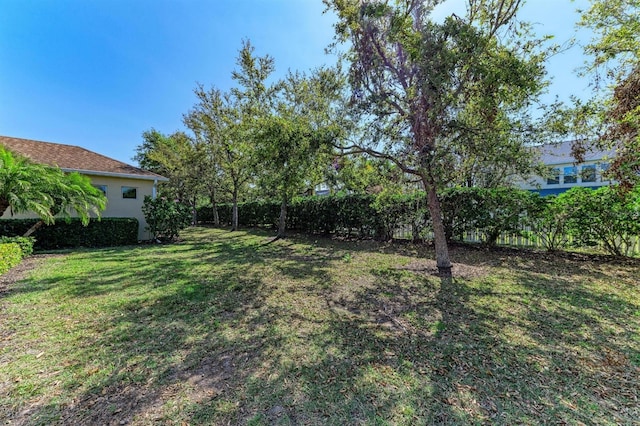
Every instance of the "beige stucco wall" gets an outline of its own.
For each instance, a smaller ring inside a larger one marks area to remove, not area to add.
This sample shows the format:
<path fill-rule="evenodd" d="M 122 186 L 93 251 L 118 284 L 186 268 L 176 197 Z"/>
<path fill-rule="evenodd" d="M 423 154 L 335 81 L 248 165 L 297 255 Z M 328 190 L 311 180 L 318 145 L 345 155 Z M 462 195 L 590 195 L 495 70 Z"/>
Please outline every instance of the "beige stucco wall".
<path fill-rule="evenodd" d="M 137 218 L 139 222 L 138 240 L 148 240 L 152 236 L 145 230 L 146 224 L 142 210 L 143 201 L 146 195 L 153 196 L 154 180 L 147 180 L 106 176 L 89 176 L 93 185 L 106 185 L 107 204 L 106 209 L 101 213 L 102 217 L 132 217 Z M 124 199 L 122 196 L 122 188 L 123 186 L 136 188 L 137 195 L 135 199 Z M 34 217 L 34 214 L 22 214 L 18 215 L 14 215 L 13 218 L 19 218 Z M 12 218 L 8 209 L 1 218 Z"/>
<path fill-rule="evenodd" d="M 138 219 L 139 225 L 138 240 L 147 240 L 151 238 L 150 234 L 144 230 L 147 225 L 143 215 L 142 208 L 145 196 L 153 196 L 154 181 L 146 180 L 100 176 L 90 176 L 93 185 L 107 185 L 107 207 L 102 213 L 102 217 L 134 217 Z M 136 199 L 124 199 L 122 196 L 122 186 L 133 187 L 137 189 Z"/>

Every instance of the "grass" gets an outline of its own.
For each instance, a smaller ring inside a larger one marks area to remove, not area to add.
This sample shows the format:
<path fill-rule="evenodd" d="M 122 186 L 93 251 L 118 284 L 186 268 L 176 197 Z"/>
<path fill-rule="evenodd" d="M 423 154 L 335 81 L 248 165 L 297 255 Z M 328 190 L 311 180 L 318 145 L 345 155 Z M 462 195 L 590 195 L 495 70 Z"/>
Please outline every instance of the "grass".
<path fill-rule="evenodd" d="M 432 253 L 426 247 L 297 237 L 270 243 L 266 233 L 194 228 L 185 233 L 183 243 L 164 246 L 144 246 L 82 251 L 49 258 L 27 277 L 0 294 L 0 424 L 167 424 L 328 425 L 505 424 L 636 424 L 640 416 L 640 262 L 591 257 L 457 247 L 452 250 L 455 279 L 442 281 L 433 275 Z"/>

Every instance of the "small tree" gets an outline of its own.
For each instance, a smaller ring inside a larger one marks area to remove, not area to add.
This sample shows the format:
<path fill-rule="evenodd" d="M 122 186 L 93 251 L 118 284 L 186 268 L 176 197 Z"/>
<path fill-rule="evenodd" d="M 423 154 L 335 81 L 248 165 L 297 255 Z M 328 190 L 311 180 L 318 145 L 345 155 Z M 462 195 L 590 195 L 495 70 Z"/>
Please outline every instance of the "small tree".
<path fill-rule="evenodd" d="M 34 163 L 23 157 L 14 154 L 0 146 L 0 214 L 10 208 L 12 213 L 18 213 L 31 211 L 40 217 L 39 221 L 26 232 L 24 236 L 29 236 L 44 224 L 51 224 L 55 222 L 55 217 L 63 217 L 67 219 L 76 214 L 86 227 L 92 214 L 100 218 L 100 212 L 106 208 L 106 198 L 102 192 L 92 186 L 89 178 L 74 172 L 66 174 L 58 168 Z"/>
<path fill-rule="evenodd" d="M 48 223 L 52 223 L 54 219 L 51 210 L 54 201 L 47 189 L 51 186 L 57 175 L 53 170 L 43 165 L 34 163 L 24 157 L 18 156 L 0 146 L 0 216 L 9 208 L 12 214 L 32 211 Z"/>
<path fill-rule="evenodd" d="M 254 142 L 251 130 L 263 113 L 269 106 L 272 90 L 264 83 L 274 70 L 273 59 L 267 55 L 263 57 L 253 57 L 254 47 L 246 40 L 239 52 L 237 63 L 238 68 L 232 73 L 232 78 L 240 85 L 225 93 L 214 87 L 207 90 L 200 84 L 194 91 L 199 102 L 183 117 L 185 125 L 195 134 L 197 142 L 202 144 L 207 160 L 206 178 L 213 205 L 215 205 L 214 197 L 219 186 L 230 194 L 232 203 L 232 230 L 237 230 L 239 221 L 238 214 L 238 205 L 241 195 L 255 174 L 255 168 L 262 159 L 257 159 L 255 155 Z"/>
<path fill-rule="evenodd" d="M 153 199 L 149 196 L 145 196 L 144 203 L 142 208 L 147 224 L 146 230 L 152 233 L 154 239 L 162 241 L 174 241 L 182 230 L 189 226 L 191 222 L 191 208 L 187 205 L 174 200 L 170 200 L 165 197 L 161 197 Z"/>
<path fill-rule="evenodd" d="M 339 101 L 344 82 L 339 72 L 331 69 L 318 69 L 309 76 L 299 73 L 289 73 L 286 79 L 279 84 L 280 91 L 275 99 L 273 110 L 259 122 L 256 134 L 257 150 L 260 157 L 264 159 L 262 178 L 263 183 L 278 195 L 281 205 L 277 237 L 285 237 L 287 209 L 293 197 L 306 189 L 311 189 L 322 180 L 322 171 L 331 162 L 329 154 L 335 142 L 344 131 L 338 124 L 336 105 Z"/>
<path fill-rule="evenodd" d="M 228 192 L 231 197 L 232 205 L 232 230 L 237 230 L 239 220 L 237 207 L 241 193 L 253 174 L 253 163 L 252 147 L 244 131 L 245 125 L 242 119 L 242 112 L 236 98 L 215 88 L 206 91 L 202 86 L 198 86 L 194 91 L 199 101 L 188 114 L 183 117 L 186 125 L 194 134 L 205 162 L 205 168 L 206 172 L 202 178 L 209 189 L 210 199 L 215 206 L 215 191 L 219 188 Z"/>
<path fill-rule="evenodd" d="M 160 188 L 161 195 L 192 205 L 193 220 L 197 222 L 196 211 L 198 196 L 206 190 L 207 177 L 205 172 L 208 166 L 208 158 L 204 155 L 202 147 L 184 132 L 179 131 L 167 136 L 153 129 L 143 133 L 143 143 L 136 148 L 137 153 L 134 158 L 144 168 L 169 178 L 169 182 L 163 183 Z"/>

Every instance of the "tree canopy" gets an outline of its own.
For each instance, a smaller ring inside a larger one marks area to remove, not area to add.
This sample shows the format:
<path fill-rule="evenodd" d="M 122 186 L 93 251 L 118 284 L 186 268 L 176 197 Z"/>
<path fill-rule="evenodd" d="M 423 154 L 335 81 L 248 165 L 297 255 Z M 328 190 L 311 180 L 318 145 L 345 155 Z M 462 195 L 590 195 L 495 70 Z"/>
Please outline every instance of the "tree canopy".
<path fill-rule="evenodd" d="M 614 149 L 616 153 L 610 168 L 610 176 L 618 181 L 623 190 L 628 191 L 640 183 L 640 42 L 638 36 L 640 32 L 640 0 L 592 0 L 590 8 L 583 12 L 579 25 L 589 28 L 593 31 L 594 37 L 585 47 L 585 52 L 591 56 L 592 60 L 587 66 L 587 70 L 592 73 L 600 91 L 596 93 L 593 103 L 603 105 L 599 108 L 592 108 L 592 115 L 598 114 L 594 124 L 603 129 L 596 141 L 584 140 L 574 146 L 577 159 L 593 142 L 598 149 Z"/>
<path fill-rule="evenodd" d="M 231 76 L 239 85 L 226 93 L 212 86 L 208 91 L 200 84 L 194 91 L 198 101 L 184 117 L 184 123 L 193 133 L 197 142 L 202 145 L 202 152 L 209 166 L 206 178 L 209 182 L 226 183 L 221 187 L 231 195 L 233 206 L 232 230 L 236 230 L 238 226 L 237 206 L 241 192 L 255 175 L 255 167 L 261 161 L 256 157 L 255 140 L 252 129 L 270 101 L 271 91 L 268 87 L 266 81 L 274 69 L 273 59 L 268 56 L 255 58 L 253 46 L 245 40 L 237 58 L 237 68 Z M 210 186 L 210 192 L 216 189 Z"/>
<path fill-rule="evenodd" d="M 278 83 L 274 98 L 273 107 L 258 123 L 256 137 L 257 149 L 260 157 L 265 159 L 262 165 L 261 180 L 264 186 L 271 188 L 281 201 L 281 210 L 278 233 L 279 237 L 284 237 L 287 205 L 295 195 L 317 186 L 324 179 L 323 172 L 331 162 L 331 154 L 334 144 L 343 135 L 344 129 L 339 123 L 338 114 L 344 80 L 338 70 L 325 68 L 316 70 L 309 75 L 290 72 L 284 80 Z"/>
<path fill-rule="evenodd" d="M 345 149 L 351 152 L 362 152 L 392 161 L 406 173 L 419 177 L 426 191 L 433 226 L 438 267 L 442 274 L 449 275 L 451 266 L 442 220 L 442 214 L 438 194 L 461 170 L 474 168 L 467 161 L 482 162 L 488 174 L 497 163 L 512 166 L 531 164 L 520 160 L 528 155 L 522 136 L 529 128 L 525 111 L 543 88 L 545 52 L 539 48 L 541 42 L 528 38 L 527 26 L 517 26 L 514 18 L 521 4 L 520 0 L 469 0 L 466 17 L 450 16 L 440 23 L 431 19 L 431 11 L 440 2 L 435 0 L 418 0 L 396 1 L 324 0 L 339 15 L 336 31 L 338 41 L 350 41 L 351 48 L 344 57 L 350 63 L 349 78 L 352 89 L 352 103 L 355 115 L 365 122 L 361 139 Z"/>

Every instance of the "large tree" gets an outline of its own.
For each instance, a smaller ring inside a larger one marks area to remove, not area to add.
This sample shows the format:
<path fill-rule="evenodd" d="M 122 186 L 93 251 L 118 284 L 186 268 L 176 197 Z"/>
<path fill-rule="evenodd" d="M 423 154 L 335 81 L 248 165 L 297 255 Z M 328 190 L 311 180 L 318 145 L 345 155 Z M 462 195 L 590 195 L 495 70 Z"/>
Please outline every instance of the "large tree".
<path fill-rule="evenodd" d="M 450 276 L 451 267 L 438 193 L 451 182 L 466 152 L 488 152 L 486 145 L 499 144 L 485 164 L 514 162 L 508 153 L 525 154 L 525 150 L 506 148 L 516 139 L 517 148 L 523 143 L 522 138 L 512 138 L 528 129 L 521 113 L 542 90 L 544 70 L 541 65 L 545 58 L 536 41 L 526 39 L 527 28 L 516 23 L 514 18 L 521 4 L 521 0 L 469 0 L 466 17 L 450 16 L 440 23 L 430 19 L 433 8 L 443 2 L 438 0 L 325 0 L 326 4 L 338 13 L 339 21 L 336 28 L 338 41 L 349 41 L 352 47 L 345 56 L 351 65 L 349 76 L 352 88 L 352 102 L 360 119 L 366 121 L 362 140 L 350 146 L 352 152 L 363 152 L 392 161 L 406 173 L 417 176 L 424 186 L 433 226 L 437 265 L 442 276 Z"/>
<path fill-rule="evenodd" d="M 153 160 L 149 154 L 152 152 L 162 149 L 166 146 L 172 144 L 168 136 L 153 128 L 152 129 L 142 132 L 142 143 L 136 147 L 136 153 L 133 158 L 141 168 L 159 174 L 164 175 L 166 172 L 165 166 L 160 162 Z"/>
<path fill-rule="evenodd" d="M 238 213 L 237 206 L 242 188 L 248 182 L 252 175 L 251 163 L 253 159 L 250 142 L 243 135 L 242 128 L 243 124 L 240 119 L 240 111 L 233 97 L 220 91 L 216 87 L 206 91 L 201 85 L 195 91 L 199 101 L 189 113 L 184 116 L 184 121 L 186 125 L 195 135 L 196 140 L 203 146 L 203 152 L 208 160 L 211 171 L 219 172 L 222 176 L 211 176 L 212 179 L 222 177 L 228 184 L 225 188 L 230 192 L 232 203 L 232 230 L 237 230 L 238 224 Z"/>
<path fill-rule="evenodd" d="M 232 74 L 232 78 L 240 85 L 226 93 L 214 87 L 206 90 L 201 84 L 194 90 L 199 102 L 184 116 L 185 125 L 195 134 L 197 141 L 203 144 L 213 174 L 211 178 L 225 181 L 232 200 L 232 230 L 238 229 L 238 202 L 242 191 L 255 174 L 255 168 L 259 162 L 255 154 L 255 142 L 252 135 L 252 128 L 268 107 L 272 90 L 265 82 L 274 70 L 273 59 L 268 56 L 254 57 L 254 47 L 246 40 L 240 49 L 237 61 L 237 68 Z"/>
<path fill-rule="evenodd" d="M 100 218 L 100 211 L 106 207 L 106 199 L 103 193 L 92 185 L 89 178 L 75 172 L 69 173 L 62 172 L 59 168 L 35 163 L 0 146 L 0 216 L 8 209 L 13 213 L 33 212 L 42 219 L 25 233 L 30 236 L 41 225 L 54 223 L 56 217 L 68 218 L 74 215 L 78 216 L 84 225 L 87 225 L 92 214 Z"/>
<path fill-rule="evenodd" d="M 640 184 L 640 40 L 637 36 L 640 32 L 640 0 L 592 0 L 590 8 L 584 11 L 579 25 L 589 28 L 593 31 L 594 37 L 585 47 L 585 52 L 593 57 L 587 68 L 594 77 L 600 91 L 596 92 L 596 102 L 604 106 L 600 111 L 599 124 L 603 130 L 595 144 L 598 149 L 615 149 L 616 153 L 610 168 L 610 176 L 619 181 L 623 189 L 628 190 L 635 185 Z M 585 141 L 574 145 L 578 159 L 588 146 Z"/>

